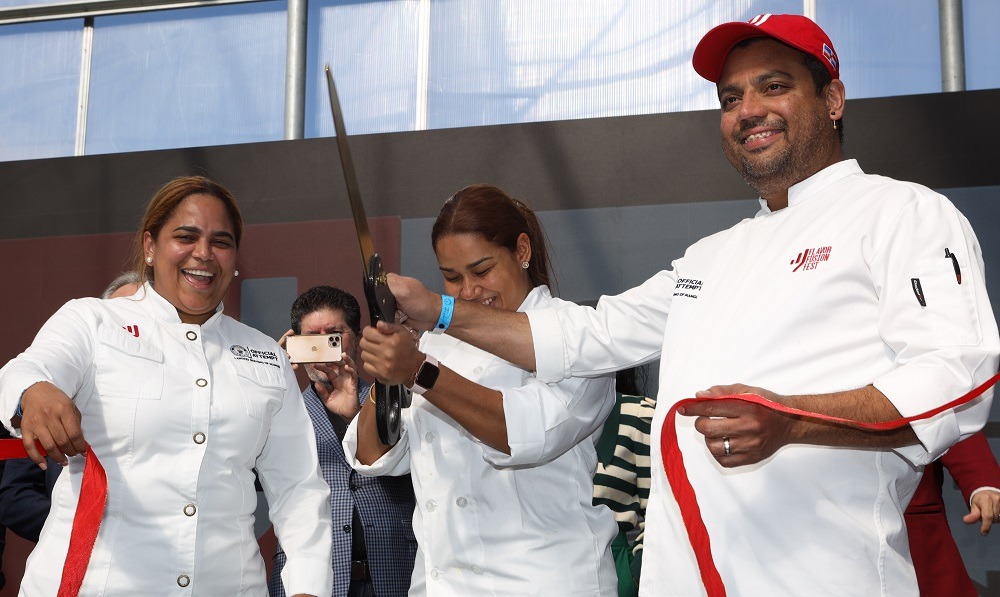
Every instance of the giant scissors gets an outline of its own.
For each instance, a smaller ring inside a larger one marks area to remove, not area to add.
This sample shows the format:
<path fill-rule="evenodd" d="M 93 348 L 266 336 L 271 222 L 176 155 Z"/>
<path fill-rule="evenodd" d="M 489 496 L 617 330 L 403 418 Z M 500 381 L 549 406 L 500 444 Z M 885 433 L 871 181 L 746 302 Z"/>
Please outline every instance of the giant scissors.
<path fill-rule="evenodd" d="M 381 259 L 375 250 L 361 198 L 356 174 L 349 147 L 345 125 L 333 77 L 328 64 L 325 69 L 338 149 L 360 247 L 364 272 L 363 286 L 372 326 L 379 321 L 394 322 L 396 310 L 396 301 L 388 286 Z M 400 437 L 401 425 L 401 409 L 409 406 L 411 402 L 411 392 L 403 385 L 387 386 L 376 381 L 372 390 L 375 396 L 376 422 L 379 439 L 385 445 L 394 446 Z"/>

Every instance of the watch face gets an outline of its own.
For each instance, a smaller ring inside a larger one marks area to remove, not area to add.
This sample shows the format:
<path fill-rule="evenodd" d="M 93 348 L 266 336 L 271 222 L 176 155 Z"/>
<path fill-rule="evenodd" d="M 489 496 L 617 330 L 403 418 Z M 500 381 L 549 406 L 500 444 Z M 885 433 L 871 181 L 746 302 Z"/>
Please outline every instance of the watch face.
<path fill-rule="evenodd" d="M 432 363 L 428 362 L 424 362 L 419 369 L 415 379 L 415 384 L 426 390 L 432 389 L 440 373 L 440 369 Z"/>

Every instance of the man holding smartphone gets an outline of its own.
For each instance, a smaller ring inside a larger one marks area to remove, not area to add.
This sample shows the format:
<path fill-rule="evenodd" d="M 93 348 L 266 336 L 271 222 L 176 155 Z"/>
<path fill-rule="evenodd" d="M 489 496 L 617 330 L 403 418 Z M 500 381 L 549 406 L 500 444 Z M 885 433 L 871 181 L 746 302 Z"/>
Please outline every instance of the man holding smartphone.
<path fill-rule="evenodd" d="M 414 507 L 414 497 L 410 477 L 362 477 L 347 464 L 341 443 L 344 432 L 368 396 L 370 384 L 358 377 L 358 341 L 360 330 L 360 307 L 355 297 L 345 291 L 328 286 L 319 286 L 307 290 L 294 301 L 291 310 L 291 328 L 279 342 L 283 347 L 290 336 L 340 334 L 340 362 L 302 362 L 311 384 L 301 392 L 314 429 L 321 472 L 330 487 L 330 502 L 333 525 L 333 547 L 334 595 L 391 597 L 407 595 L 416 549 L 411 519 Z M 279 544 L 274 556 L 274 564 L 269 581 L 269 591 L 272 597 L 286 595 L 279 576 L 287 557 Z M 328 348 L 330 343 L 325 336 L 317 346 Z"/>

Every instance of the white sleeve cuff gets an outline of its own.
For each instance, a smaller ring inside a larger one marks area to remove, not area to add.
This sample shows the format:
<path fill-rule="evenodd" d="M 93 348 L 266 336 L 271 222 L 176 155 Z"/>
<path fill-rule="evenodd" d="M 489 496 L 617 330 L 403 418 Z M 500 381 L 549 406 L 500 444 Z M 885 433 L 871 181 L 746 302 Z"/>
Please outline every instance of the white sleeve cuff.
<path fill-rule="evenodd" d="M 973 501 L 976 495 L 981 492 L 986 491 L 992 491 L 1000 493 L 1000 488 L 989 486 L 984 486 L 976 489 L 970 494 L 969 503 L 969 508 L 971 511 Z"/>
<path fill-rule="evenodd" d="M 306 594 L 311 595 L 327 595 L 333 590 L 333 579 L 332 568 L 329 563 L 313 559 L 298 558 L 294 559 L 290 557 L 280 573 L 281 579 L 286 595 Z"/>
<path fill-rule="evenodd" d="M 361 474 L 368 477 L 383 476 L 399 476 L 410 472 L 408 441 L 406 426 L 402 428 L 399 439 L 396 444 L 392 447 L 376 461 L 369 465 L 364 465 L 357 460 L 356 455 L 358 442 L 357 431 L 360 416 L 356 416 L 346 430 L 342 444 L 346 463 L 352 468 Z"/>
<path fill-rule="evenodd" d="M 569 372 L 565 357 L 566 352 L 562 332 L 556 308 L 547 308 L 545 309 L 534 309 L 526 311 L 531 329 L 536 363 L 536 378 L 542 382 L 555 383 L 569 377 Z"/>

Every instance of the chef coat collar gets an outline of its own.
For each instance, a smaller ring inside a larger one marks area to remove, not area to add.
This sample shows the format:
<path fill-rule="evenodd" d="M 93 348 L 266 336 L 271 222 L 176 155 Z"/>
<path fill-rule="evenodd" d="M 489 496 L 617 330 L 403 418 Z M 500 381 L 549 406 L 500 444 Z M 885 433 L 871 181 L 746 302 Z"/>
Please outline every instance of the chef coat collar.
<path fill-rule="evenodd" d="M 546 305 L 551 299 L 550 291 L 546 285 L 541 285 L 535 287 L 531 290 L 517 310 L 518 312 L 522 312 L 526 310 Z"/>
<path fill-rule="evenodd" d="M 175 307 L 155 291 L 151 284 L 148 280 L 143 286 L 148 303 L 153 313 L 159 319 L 171 323 L 183 324 Z M 204 326 L 210 326 L 215 324 L 221 317 L 224 307 L 221 301 L 211 318 L 205 322 Z"/>
<path fill-rule="evenodd" d="M 864 174 L 856 159 L 848 159 L 836 163 L 797 183 L 788 189 L 788 208 L 793 207 L 804 202 L 817 195 L 830 185 L 842 179 L 855 174 Z M 772 213 L 764 199 L 758 198 L 763 214 Z"/>

